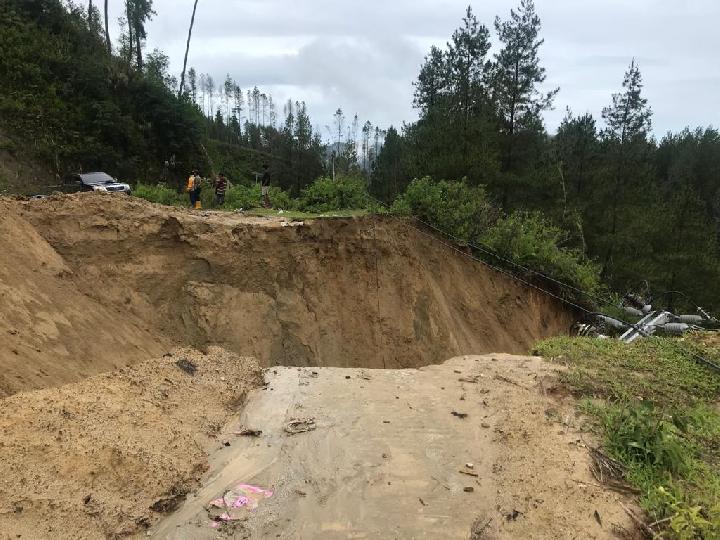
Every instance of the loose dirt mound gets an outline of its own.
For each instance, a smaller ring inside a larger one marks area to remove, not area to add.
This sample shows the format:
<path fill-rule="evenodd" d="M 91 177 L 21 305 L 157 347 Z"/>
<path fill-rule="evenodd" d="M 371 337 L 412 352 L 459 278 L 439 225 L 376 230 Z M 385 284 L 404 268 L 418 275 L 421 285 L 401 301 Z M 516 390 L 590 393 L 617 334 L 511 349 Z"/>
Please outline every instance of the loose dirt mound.
<path fill-rule="evenodd" d="M 75 271 L 21 215 L 22 209 L 19 204 L 0 200 L 0 334 L 3 344 L 0 348 L 0 397 L 20 391 L 77 381 L 97 373 L 124 366 L 159 354 L 167 350 L 171 341 L 156 332 L 148 331 L 148 326 L 139 316 L 105 300 L 99 291 L 104 285 L 103 280 L 94 281 L 91 276 Z"/>
<path fill-rule="evenodd" d="M 22 393 L 2 401 L 0 417 L 0 531 L 9 538 L 94 538 L 124 536 L 148 527 L 163 513 L 172 511 L 196 485 L 207 468 L 207 453 L 212 447 L 221 445 L 216 436 L 232 411 L 237 410 L 248 390 L 262 383 L 260 369 L 255 361 L 212 348 L 207 355 L 190 350 L 178 350 L 172 355 L 59 388 Z"/>
<path fill-rule="evenodd" d="M 536 339 L 564 332 L 570 325 L 570 315 L 552 300 L 451 251 L 399 220 L 375 218 L 319 220 L 296 224 L 279 219 L 248 218 L 238 214 L 202 212 L 168 208 L 125 197 L 85 194 L 4 205 L 16 208 L 57 253 L 57 264 L 64 264 L 79 279 L 67 284 L 67 298 L 60 309 L 92 312 L 90 306 L 79 308 L 74 299 L 95 299 L 111 311 L 102 317 L 124 328 L 139 320 L 161 343 L 167 339 L 201 348 L 214 343 L 243 355 L 256 357 L 266 365 L 366 367 L 410 367 L 440 362 L 453 355 L 499 351 L 525 353 Z M 95 323 L 105 331 L 94 340 L 121 352 L 112 338 L 117 331 Z M 66 333 L 65 342 L 87 346 L 86 340 Z M 27 387 L 52 382 L 32 380 L 35 372 L 29 372 Z M 150 348 L 143 339 L 135 347 Z M 84 354 L 93 359 L 108 355 Z"/>

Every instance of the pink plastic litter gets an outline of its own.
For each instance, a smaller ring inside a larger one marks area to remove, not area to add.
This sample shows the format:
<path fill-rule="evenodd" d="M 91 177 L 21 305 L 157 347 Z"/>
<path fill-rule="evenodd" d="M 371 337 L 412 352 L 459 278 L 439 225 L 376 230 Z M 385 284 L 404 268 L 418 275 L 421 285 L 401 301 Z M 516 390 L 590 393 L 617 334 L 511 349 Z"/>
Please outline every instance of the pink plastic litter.
<path fill-rule="evenodd" d="M 210 513 L 214 516 L 211 525 L 215 529 L 220 521 L 233 521 L 242 519 L 244 513 L 248 511 L 253 511 L 257 509 L 261 500 L 272 497 L 273 491 L 264 489 L 257 486 L 245 484 L 241 484 L 225 492 L 223 496 L 210 502 Z"/>

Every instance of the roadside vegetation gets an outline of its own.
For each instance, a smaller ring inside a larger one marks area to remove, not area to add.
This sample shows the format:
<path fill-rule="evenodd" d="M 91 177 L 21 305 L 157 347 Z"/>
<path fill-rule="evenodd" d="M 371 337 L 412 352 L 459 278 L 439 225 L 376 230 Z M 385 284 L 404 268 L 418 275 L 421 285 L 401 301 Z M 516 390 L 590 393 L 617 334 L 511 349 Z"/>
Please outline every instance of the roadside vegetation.
<path fill-rule="evenodd" d="M 293 197 L 286 191 L 278 187 L 270 187 L 269 198 L 274 210 L 262 208 L 262 196 L 260 184 L 248 184 L 233 183 L 227 190 L 224 204 L 220 206 L 216 205 L 214 191 L 211 182 L 207 182 L 201 194 L 203 208 L 208 209 L 233 210 L 245 210 L 268 215 L 276 213 L 280 210 L 284 212 L 293 211 L 310 215 L 342 211 L 349 215 L 366 212 L 371 209 L 375 208 L 367 192 L 364 181 L 359 177 L 343 176 L 336 179 L 320 178 L 301 191 L 299 197 Z M 180 207 L 189 205 L 187 194 L 164 184 L 140 184 L 135 187 L 133 194 L 151 202 Z"/>
<path fill-rule="evenodd" d="M 647 513 L 652 530 L 661 538 L 686 539 L 720 539 L 720 375 L 700 365 L 692 356 L 693 352 L 716 362 L 720 359 L 720 337 L 700 334 L 682 339 L 648 338 L 629 345 L 616 340 L 602 340 L 591 338 L 555 338 L 539 343 L 534 352 L 569 368 L 560 375 L 562 380 L 581 401 L 580 408 L 590 421 L 588 426 L 602 441 L 602 451 L 622 465 L 624 481 L 639 490 L 640 504 Z"/>

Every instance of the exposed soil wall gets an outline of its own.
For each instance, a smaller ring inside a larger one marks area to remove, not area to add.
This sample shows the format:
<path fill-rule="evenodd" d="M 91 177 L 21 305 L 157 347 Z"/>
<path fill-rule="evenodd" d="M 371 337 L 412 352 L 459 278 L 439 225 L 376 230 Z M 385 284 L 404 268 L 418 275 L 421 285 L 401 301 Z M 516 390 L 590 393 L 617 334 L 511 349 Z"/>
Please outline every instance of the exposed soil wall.
<path fill-rule="evenodd" d="M 68 295 L 47 300 L 59 312 L 76 311 L 106 322 L 90 324 L 103 330 L 90 338 L 72 322 L 56 332 L 67 348 L 74 347 L 71 356 L 95 360 L 106 352 L 125 362 L 132 349 L 155 353 L 172 341 L 202 348 L 213 343 L 242 355 L 255 356 L 263 365 L 285 365 L 389 368 L 428 365 L 457 355 L 493 352 L 525 353 L 536 339 L 565 332 L 571 323 L 569 314 L 556 302 L 454 252 L 395 218 L 323 219 L 298 224 L 278 219 L 248 218 L 238 214 L 202 212 L 162 207 L 134 199 L 92 193 L 17 203 L 6 202 L 27 225 L 22 234 L 34 237 L 44 250 L 37 261 L 21 262 L 19 270 L 46 258 L 54 260 L 53 275 L 70 273 L 73 278 L 58 285 Z M 37 385 L 32 371 L 5 388 L 20 389 L 53 383 L 51 376 Z M 24 269 L 28 297 L 35 277 Z M 20 330 L 31 333 L 38 321 L 27 320 Z M 101 360 L 96 366 L 99 372 L 110 367 Z M 0 363 L 6 364 L 6 353 L 0 351 Z"/>

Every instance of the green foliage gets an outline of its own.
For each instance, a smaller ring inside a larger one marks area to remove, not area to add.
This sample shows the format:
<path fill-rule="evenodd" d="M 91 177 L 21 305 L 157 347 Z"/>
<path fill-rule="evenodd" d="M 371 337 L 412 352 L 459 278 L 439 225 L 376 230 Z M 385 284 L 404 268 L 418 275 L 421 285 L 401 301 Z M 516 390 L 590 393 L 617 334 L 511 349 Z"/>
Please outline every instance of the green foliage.
<path fill-rule="evenodd" d="M 340 178 L 335 182 L 326 178 L 320 178 L 303 191 L 301 198 L 293 198 L 288 192 L 276 187 L 271 187 L 268 195 L 273 209 L 263 213 L 270 215 L 280 210 L 291 211 L 298 210 L 297 215 L 307 215 L 348 210 L 364 210 L 371 206 L 362 178 Z M 263 204 L 260 184 L 247 184 L 232 183 L 226 192 L 225 201 L 221 208 L 226 210 L 257 209 Z M 189 206 L 189 198 L 187 193 L 178 191 L 163 184 L 151 185 L 138 183 L 133 192 L 135 196 L 156 203 L 174 206 Z M 215 194 L 211 181 L 205 180 L 201 194 L 201 201 L 203 208 L 216 208 Z M 347 215 L 356 215 L 357 212 L 346 212 Z"/>
<path fill-rule="evenodd" d="M 174 154 L 193 161 L 201 136 L 201 119 L 194 107 L 179 101 L 163 83 L 167 66 L 160 55 L 151 55 L 153 74 L 149 75 L 127 65 L 125 59 L 108 55 L 98 26 L 87 19 L 86 10 L 71 4 L 67 7 L 57 0 L 40 0 L 33 2 L 6 0 L 0 13 L 0 75 L 4 79 L 0 89 L 0 112 L 4 126 L 20 140 L 32 141 L 33 145 L 24 145 L 24 151 L 44 164 L 49 173 L 47 183 L 52 181 L 55 173 L 62 175 L 80 170 L 103 170 L 122 179 L 145 180 L 161 176 L 162 164 Z"/>
<path fill-rule="evenodd" d="M 619 91 L 608 97 L 601 126 L 590 114 L 575 117 L 569 112 L 554 138 L 544 131 L 541 112 L 551 104 L 556 93 L 546 93 L 552 78 L 541 65 L 541 22 L 532 0 L 521 0 L 508 19 L 496 19 L 493 51 L 486 26 L 468 9 L 445 49 L 432 46 L 421 67 L 415 86 L 414 102 L 420 118 L 399 132 L 389 129 L 386 144 L 376 159 L 370 187 L 372 194 L 388 203 L 398 197 L 411 179 L 424 176 L 454 180 L 465 179 L 469 186 L 483 185 L 504 213 L 538 211 L 570 233 L 560 245 L 575 248 L 599 265 L 604 283 L 622 293 L 649 286 L 657 302 L 669 301 L 672 307 L 720 308 L 720 188 L 716 180 L 720 169 L 720 136 L 717 128 L 698 129 L 665 136 L 658 144 L 652 137 L 652 111 L 645 95 L 638 63 L 632 62 L 623 79 Z M 580 275 L 573 276 L 577 283 L 594 282 L 595 269 L 580 263 Z M 694 299 L 680 302 L 664 293 L 681 289 Z"/>
<path fill-rule="evenodd" d="M 364 179 L 356 176 L 340 176 L 334 181 L 330 178 L 320 178 L 303 190 L 299 202 L 299 208 L 306 211 L 315 212 L 323 212 L 333 210 L 356 209 L 368 208 L 370 200 Z"/>
<path fill-rule="evenodd" d="M 224 208 L 229 209 L 247 209 L 256 207 L 260 205 L 262 197 L 261 192 L 261 188 L 259 184 L 246 185 L 238 184 L 233 184 L 226 192 Z"/>
<path fill-rule="evenodd" d="M 675 474 L 685 474 L 688 470 L 688 457 L 685 451 L 681 432 L 674 422 L 672 416 L 660 410 L 656 410 L 651 402 L 641 402 L 634 406 L 609 406 L 602 411 L 601 420 L 606 437 L 606 448 L 615 456 L 619 457 L 623 463 L 657 468 Z"/>
<path fill-rule="evenodd" d="M 715 349 L 664 338 L 646 338 L 629 345 L 616 340 L 602 340 L 591 338 L 572 338 L 562 337 L 541 342 L 534 348 L 537 354 L 573 368 L 561 375 L 562 379 L 580 395 L 601 398 L 614 402 L 622 402 L 638 399 L 676 407 L 701 401 L 709 401 L 720 396 L 720 378 L 714 375 L 695 361 L 689 351 L 693 351 L 716 361 L 720 357 L 720 353 Z"/>
<path fill-rule="evenodd" d="M 184 197 L 174 189 L 170 188 L 163 184 L 153 185 L 138 183 L 133 190 L 133 195 L 151 202 L 171 206 L 182 206 L 188 204 L 187 200 L 187 196 Z"/>
<path fill-rule="evenodd" d="M 675 538 L 682 540 L 693 540 L 699 538 L 720 538 L 720 501 L 707 509 L 699 505 L 691 505 L 673 490 L 669 490 L 661 486 L 657 488 L 659 497 L 666 508 L 670 518 L 669 528 Z"/>
<path fill-rule="evenodd" d="M 500 254 L 534 270 L 547 274 L 556 279 L 570 284 L 588 293 L 595 294 L 600 288 L 599 268 L 585 257 L 581 251 L 562 247 L 568 238 L 568 233 L 553 225 L 538 213 L 516 212 L 500 220 L 482 236 L 482 241 Z"/>
<path fill-rule="evenodd" d="M 720 397 L 720 377 L 691 358 L 694 352 L 716 361 L 720 356 L 715 339 L 701 339 L 696 335 L 682 341 L 664 338 L 648 338 L 629 345 L 618 341 L 587 338 L 555 338 L 539 343 L 534 352 L 568 367 L 560 377 L 578 396 L 588 398 L 580 408 L 593 420 L 595 428 L 604 441 L 604 449 L 627 468 L 626 480 L 640 489 L 641 503 L 653 521 L 662 521 L 668 525 L 660 537 L 678 539 L 717 538 L 720 528 L 720 415 L 716 405 Z"/>
<path fill-rule="evenodd" d="M 466 243 L 477 241 L 497 219 L 497 212 L 490 203 L 483 187 L 472 187 L 463 182 L 433 181 L 429 176 L 412 181 L 403 195 L 396 200 L 392 208 L 394 213 L 402 215 L 413 215 Z"/>

